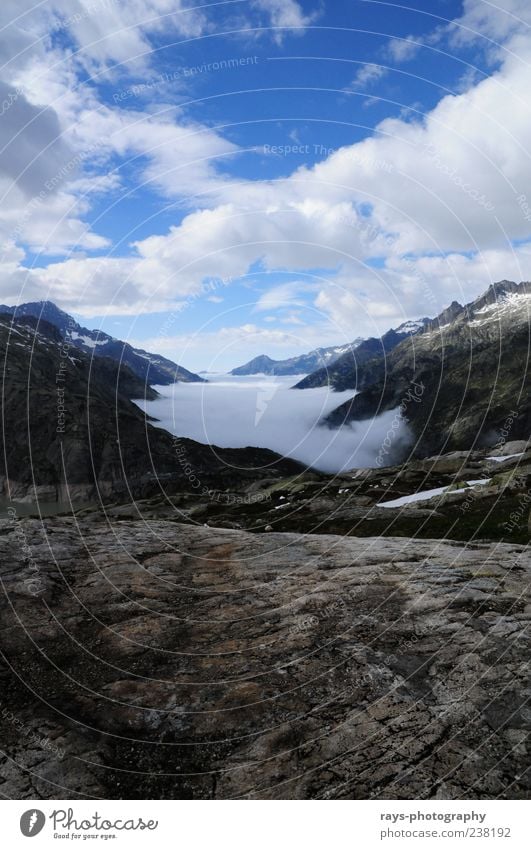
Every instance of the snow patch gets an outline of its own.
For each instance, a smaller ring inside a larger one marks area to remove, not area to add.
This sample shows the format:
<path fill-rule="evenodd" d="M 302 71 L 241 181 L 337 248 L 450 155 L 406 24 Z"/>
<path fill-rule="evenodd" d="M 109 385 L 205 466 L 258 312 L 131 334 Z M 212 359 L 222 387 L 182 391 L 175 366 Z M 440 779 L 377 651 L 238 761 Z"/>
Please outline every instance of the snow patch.
<path fill-rule="evenodd" d="M 376 506 L 380 507 L 389 508 L 399 507 L 404 505 L 421 501 L 428 500 L 449 491 L 449 487 L 447 486 L 437 488 L 407 495 L 391 501 L 380 503 Z M 478 485 L 484 485 L 488 483 L 490 479 L 478 479 L 480 480 L 467 481 L 467 488 L 468 488 Z"/>
<path fill-rule="evenodd" d="M 494 456 L 486 457 L 486 460 L 492 461 L 500 463 L 505 461 L 511 459 L 524 456 L 525 451 L 520 453 L 512 454 L 504 456 Z"/>
<path fill-rule="evenodd" d="M 80 334 L 76 331 L 72 331 L 70 334 L 70 338 L 76 341 L 80 341 L 88 347 L 92 349 L 99 345 L 103 345 L 107 343 L 107 340 L 95 340 L 90 337 Z"/>

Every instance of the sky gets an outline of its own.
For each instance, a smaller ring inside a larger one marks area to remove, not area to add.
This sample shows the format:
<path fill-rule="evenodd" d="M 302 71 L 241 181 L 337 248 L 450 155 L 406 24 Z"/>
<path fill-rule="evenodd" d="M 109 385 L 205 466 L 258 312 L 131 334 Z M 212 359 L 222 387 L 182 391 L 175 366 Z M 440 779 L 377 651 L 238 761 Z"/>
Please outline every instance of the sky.
<path fill-rule="evenodd" d="M 10 304 L 49 298 L 83 323 L 169 357 L 191 370 L 225 371 L 263 352 L 277 359 L 382 333 L 407 319 L 436 314 L 453 300 L 470 301 L 496 280 L 531 278 L 531 115 L 531 4 L 526 0 L 411 0 L 405 3 L 362 0 L 234 0 L 212 3 L 172 0 L 2 0 L 0 20 L 0 301 Z"/>

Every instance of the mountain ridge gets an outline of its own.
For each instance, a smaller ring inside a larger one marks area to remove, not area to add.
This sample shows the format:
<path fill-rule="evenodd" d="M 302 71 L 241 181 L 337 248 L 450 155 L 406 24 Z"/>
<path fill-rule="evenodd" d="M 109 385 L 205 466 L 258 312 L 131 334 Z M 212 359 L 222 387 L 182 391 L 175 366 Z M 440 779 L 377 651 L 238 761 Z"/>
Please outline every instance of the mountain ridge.
<path fill-rule="evenodd" d="M 277 479 L 300 472 L 304 467 L 269 450 L 256 448 L 223 449 L 177 437 L 153 425 L 131 398 L 156 398 L 158 394 L 127 366 L 107 357 L 93 358 L 85 352 L 64 347 L 64 340 L 55 327 L 42 319 L 26 316 L 17 317 L 0 313 L 0 359 L 2 363 L 2 456 L 0 460 L 0 494 L 10 499 L 64 503 L 144 496 L 152 492 L 192 490 L 220 489 L 266 478 Z"/>
<path fill-rule="evenodd" d="M 344 345 L 317 348 L 305 354 L 282 360 L 275 360 L 265 354 L 257 356 L 243 365 L 231 370 L 230 375 L 241 376 L 257 374 L 282 375 L 287 375 L 307 374 L 321 367 L 330 365 L 348 351 L 352 350 L 364 340 L 360 338 Z"/>
<path fill-rule="evenodd" d="M 454 303 L 426 326 L 422 332 L 400 343 L 386 357 L 369 360 L 360 371 L 355 387 L 358 394 L 331 412 L 323 422 L 333 428 L 368 419 L 393 409 L 402 410 L 414 436 L 413 455 L 422 456 L 452 450 L 467 450 L 488 442 L 492 435 L 502 430 L 506 421 L 511 420 L 511 439 L 528 439 L 531 432 L 531 411 L 529 375 L 531 284 L 526 282 L 501 281 L 492 285 L 480 296 L 464 306 Z M 404 403 L 413 386 L 422 387 L 421 396 L 415 404 Z"/>
<path fill-rule="evenodd" d="M 344 391 L 355 387 L 358 379 L 358 371 L 363 364 L 369 362 L 375 357 L 379 356 L 383 357 L 405 339 L 420 333 L 430 319 L 424 318 L 417 321 L 407 321 L 395 329 L 391 329 L 380 337 L 371 337 L 361 341 L 359 345 L 347 351 L 328 367 L 321 368 L 308 375 L 295 385 L 293 389 L 303 389 L 330 386 L 335 391 Z"/>
<path fill-rule="evenodd" d="M 12 306 L 0 305 L 0 314 L 9 315 L 16 317 L 30 317 L 40 321 L 45 321 L 55 326 L 69 345 L 93 357 L 108 357 L 127 366 L 148 385 L 169 385 L 176 382 L 206 382 L 204 379 L 161 355 L 149 353 L 143 349 L 135 348 L 128 343 L 113 337 L 101 330 L 91 330 L 82 326 L 70 315 L 50 301 L 38 301 Z"/>

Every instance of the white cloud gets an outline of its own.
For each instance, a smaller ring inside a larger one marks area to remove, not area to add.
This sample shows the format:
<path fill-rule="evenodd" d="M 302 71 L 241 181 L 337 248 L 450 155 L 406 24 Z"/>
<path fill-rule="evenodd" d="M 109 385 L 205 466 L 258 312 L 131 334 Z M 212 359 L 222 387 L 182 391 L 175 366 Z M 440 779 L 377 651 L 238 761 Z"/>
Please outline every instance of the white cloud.
<path fill-rule="evenodd" d="M 51 21 L 49 25 L 53 31 L 67 30 L 78 46 L 76 59 L 91 71 L 101 73 L 102 68 L 115 68 L 124 64 L 139 70 L 145 69 L 149 64 L 152 49 L 149 37 L 152 33 L 163 32 L 175 33 L 185 38 L 200 36 L 206 27 L 206 19 L 201 11 L 189 8 L 180 0 L 127 0 L 126 4 L 114 0 L 50 0 L 47 8 Z"/>
<path fill-rule="evenodd" d="M 216 189 L 223 204 L 191 214 L 168 234 L 137 245 L 139 252 L 150 257 L 160 267 L 160 256 L 178 273 L 185 268 L 188 281 L 210 275 L 233 278 L 243 274 L 258 257 L 267 269 L 342 268 L 343 278 L 357 279 L 364 271 L 364 262 L 371 256 L 382 256 L 392 267 L 401 254 L 448 253 L 496 250 L 512 266 L 509 240 L 529 238 L 529 222 L 518 198 L 529 183 L 531 133 L 526 92 L 531 84 L 530 67 L 509 57 L 500 70 L 459 96 L 447 96 L 419 124 L 392 118 L 378 126 L 373 137 L 339 150 L 312 168 L 299 168 L 287 180 L 270 183 L 218 183 Z M 416 295 L 419 311 L 430 307 L 423 293 L 423 283 L 416 282 Z M 360 216 L 357 207 L 362 204 L 371 211 Z M 395 273 L 388 280 L 395 288 L 399 282 Z"/>
<path fill-rule="evenodd" d="M 397 62 L 404 62 L 409 61 L 416 56 L 422 45 L 418 39 L 416 40 L 412 35 L 405 38 L 391 38 L 386 47 L 386 53 L 391 59 Z"/>
<path fill-rule="evenodd" d="M 396 255 L 388 258 L 384 268 L 368 269 L 353 278 L 346 269 L 332 282 L 322 287 L 315 301 L 316 308 L 334 324 L 338 337 L 352 335 L 352 327 L 362 336 L 379 336 L 391 327 L 396 327 L 405 321 L 426 315 L 435 316 L 455 298 L 463 304 L 472 300 L 492 283 L 504 279 L 519 281 L 531 279 L 531 244 L 514 248 L 483 251 L 475 255 L 452 253 L 445 256 L 425 256 L 412 259 Z"/>
<path fill-rule="evenodd" d="M 315 290 L 315 285 L 311 285 L 305 282 L 297 280 L 272 287 L 262 294 L 255 305 L 255 310 L 259 312 L 275 310 L 283 308 L 303 305 L 304 301 L 299 296 L 304 292 Z"/>
<path fill-rule="evenodd" d="M 353 79 L 348 89 L 349 90 L 360 87 L 367 87 L 387 75 L 388 69 L 380 65 L 373 63 L 367 63 L 360 68 Z"/>
<path fill-rule="evenodd" d="M 450 34 L 454 46 L 465 44 L 476 41 L 489 51 L 493 52 L 504 44 L 503 50 L 497 51 L 498 56 L 508 55 L 506 50 L 510 50 L 510 41 L 516 36 L 520 34 L 528 35 L 527 29 L 531 23 L 531 8 L 528 0 L 497 0 L 493 2 L 473 0 L 463 0 L 463 14 L 438 33 L 440 36 Z"/>
<path fill-rule="evenodd" d="M 302 327 L 306 326 L 306 323 L 301 316 L 303 315 L 300 311 L 296 313 L 290 313 L 283 316 L 278 320 L 282 324 L 294 326 Z"/>
<path fill-rule="evenodd" d="M 186 119 L 177 112 L 163 113 L 159 115 L 101 107 L 96 110 L 89 108 L 79 114 L 75 131 L 82 139 L 84 144 L 98 149 L 101 154 L 117 154 L 123 161 L 136 164 L 139 175 L 136 186 L 146 183 L 167 196 L 192 197 L 203 192 L 214 192 L 218 185 L 223 186 L 227 180 L 217 174 L 218 159 L 225 159 L 237 151 L 237 147 L 209 128 Z"/>
<path fill-rule="evenodd" d="M 288 31 L 291 34 L 302 34 L 304 28 L 310 25 L 317 17 L 317 13 L 307 14 L 303 11 L 301 4 L 295 0 L 252 0 L 252 6 L 257 10 L 265 13 L 267 21 L 272 28 L 279 28 L 277 31 L 272 33 L 274 40 L 280 44 Z"/>
<path fill-rule="evenodd" d="M 312 168 L 299 168 L 287 180 L 260 184 L 228 182 L 217 186 L 220 197 L 228 201 L 214 208 L 192 213 L 166 236 L 157 236 L 136 245 L 140 253 L 158 268 L 167 263 L 177 277 L 184 269 L 189 283 L 194 279 L 196 287 L 203 276 L 240 277 L 258 257 L 267 269 L 340 268 L 352 278 L 360 274 L 368 257 L 377 256 L 393 261 L 402 254 L 498 250 L 512 256 L 507 239 L 526 239 L 529 235 L 529 222 L 518 198 L 530 182 L 531 129 L 526 94 L 531 83 L 529 66 L 509 59 L 501 70 L 463 94 L 444 97 L 421 124 L 390 118 L 377 127 L 373 137 L 339 150 Z M 416 285 L 419 309 L 425 309 L 421 284 Z M 357 208 L 361 203 L 371 212 L 361 215 Z"/>
<path fill-rule="evenodd" d="M 170 335 L 163 332 L 164 320 L 161 324 L 161 332 L 148 338 L 136 338 L 132 328 L 131 344 L 161 353 L 193 370 L 206 369 L 217 371 L 227 371 L 256 356 L 266 353 L 274 359 L 283 359 L 302 354 L 319 347 L 352 341 L 351 335 L 343 336 L 338 328 L 332 325 L 324 312 L 321 320 L 313 324 L 292 322 L 284 324 L 274 319 L 276 327 L 261 327 L 251 322 L 234 326 L 226 326 L 214 331 L 204 327 L 194 332 Z"/>
<path fill-rule="evenodd" d="M 234 153 L 235 146 L 210 129 L 186 119 L 175 109 L 165 109 L 158 114 L 110 107 L 99 102 L 95 87 L 79 80 L 80 60 L 96 74 L 118 61 L 128 61 L 140 49 L 144 50 L 144 64 L 149 61 L 148 35 L 161 27 L 188 35 L 200 34 L 204 23 L 201 12 L 179 13 L 180 5 L 170 0 L 136 0 L 124 6 L 109 0 L 52 0 L 45 4 L 3 5 L 0 11 L 0 58 L 7 60 L 0 72 L 0 189 L 3 201 L 0 207 L 0 244 L 16 239 L 34 251 L 48 254 L 105 248 L 109 241 L 81 221 L 88 215 L 93 197 L 120 188 L 118 171 L 109 173 L 108 166 L 119 157 L 122 165 L 129 163 L 137 170 L 137 186 L 146 182 L 153 190 L 166 195 L 191 196 L 216 187 L 217 159 Z M 51 35 L 67 31 L 83 49 L 77 53 L 68 48 L 52 48 Z M 21 55 L 14 53 L 4 36 L 7 31 L 22 47 Z"/>

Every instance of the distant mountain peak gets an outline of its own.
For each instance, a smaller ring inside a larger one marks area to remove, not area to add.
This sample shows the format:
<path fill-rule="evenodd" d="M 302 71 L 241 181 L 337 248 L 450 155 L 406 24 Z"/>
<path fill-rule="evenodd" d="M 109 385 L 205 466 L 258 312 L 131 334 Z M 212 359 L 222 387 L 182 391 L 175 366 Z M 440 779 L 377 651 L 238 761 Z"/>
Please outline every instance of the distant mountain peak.
<path fill-rule="evenodd" d="M 426 331 L 430 331 L 437 330 L 450 324 L 457 318 L 462 315 L 465 315 L 466 311 L 464 306 L 456 300 L 453 300 L 450 305 L 446 308 L 433 319 L 427 321 L 425 327 Z"/>
<path fill-rule="evenodd" d="M 420 319 L 416 321 L 408 321 L 396 329 L 390 329 L 380 337 L 372 337 L 365 339 L 357 339 L 356 343 L 346 347 L 344 351 L 331 363 L 316 369 L 295 385 L 296 390 L 329 386 L 338 391 L 357 387 L 359 367 L 376 357 L 384 356 L 404 340 L 416 335 L 424 330 L 427 319 Z"/>
<path fill-rule="evenodd" d="M 523 296 L 531 293 L 531 283 L 524 281 L 520 283 L 516 283 L 513 281 L 503 280 L 498 282 L 490 284 L 488 288 L 483 294 L 466 306 L 470 313 L 476 312 L 487 306 L 495 304 L 499 301 L 506 301 L 509 296 Z"/>
<path fill-rule="evenodd" d="M 517 313 L 519 307 L 526 308 L 527 300 L 531 294 L 531 283 L 525 281 L 518 283 L 507 280 L 491 283 L 482 294 L 464 306 L 455 300 L 434 319 L 428 322 L 426 326 L 426 332 L 435 331 L 449 326 L 455 321 L 474 322 L 481 318 L 481 320 L 493 320 L 501 319 L 510 312 Z"/>
<path fill-rule="evenodd" d="M 319 368 L 327 367 L 331 365 L 346 352 L 352 350 L 364 340 L 357 339 L 350 343 L 328 347 L 319 347 L 305 354 L 282 360 L 275 360 L 264 354 L 256 357 L 247 363 L 230 371 L 231 375 L 240 376 L 261 374 L 276 375 L 293 375 L 308 374 Z"/>
<path fill-rule="evenodd" d="M 430 320 L 430 317 L 425 317 L 415 320 L 407 320 L 398 327 L 394 329 L 394 332 L 399 333 L 414 334 L 418 332 L 423 329 Z"/>

